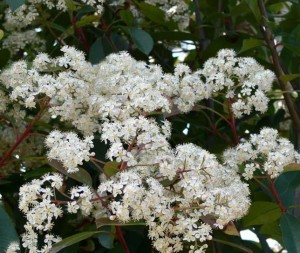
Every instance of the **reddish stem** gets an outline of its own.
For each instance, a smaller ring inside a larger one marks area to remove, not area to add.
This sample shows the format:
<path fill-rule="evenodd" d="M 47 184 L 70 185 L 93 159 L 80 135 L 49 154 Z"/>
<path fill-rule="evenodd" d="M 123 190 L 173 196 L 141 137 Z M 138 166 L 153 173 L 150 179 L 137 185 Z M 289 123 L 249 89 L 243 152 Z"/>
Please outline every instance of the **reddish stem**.
<path fill-rule="evenodd" d="M 232 111 L 232 107 L 231 106 L 233 101 L 231 100 L 233 99 L 230 99 L 228 100 L 229 104 L 228 108 L 229 112 L 229 118 L 230 124 L 232 131 L 234 139 L 235 144 L 238 145 L 239 143 L 239 139 L 237 133 L 235 119 Z"/>
<path fill-rule="evenodd" d="M 126 253 L 130 253 L 130 251 L 125 240 L 123 236 L 123 232 L 120 226 L 116 226 L 117 237 L 121 244 L 125 252 Z"/>
<path fill-rule="evenodd" d="M 79 39 L 81 42 L 84 48 L 86 53 L 88 54 L 89 52 L 89 48 L 90 50 L 89 44 L 84 33 L 82 29 L 77 27 L 76 22 L 77 20 L 75 15 L 73 15 L 71 21 L 72 24 L 75 32 L 78 34 L 79 38 Z"/>
<path fill-rule="evenodd" d="M 7 160 L 20 144 L 27 138 L 31 131 L 35 123 L 40 120 L 46 109 L 49 106 L 48 101 L 41 109 L 40 111 L 32 121 L 27 127 L 14 144 L 5 154 L 0 161 L 0 168 L 5 165 L 5 164 Z"/>
<path fill-rule="evenodd" d="M 286 209 L 281 201 L 277 191 L 274 183 L 270 177 L 269 179 L 270 189 L 272 194 L 274 197 L 276 202 L 280 208 L 281 212 L 284 213 L 288 210 Z"/>

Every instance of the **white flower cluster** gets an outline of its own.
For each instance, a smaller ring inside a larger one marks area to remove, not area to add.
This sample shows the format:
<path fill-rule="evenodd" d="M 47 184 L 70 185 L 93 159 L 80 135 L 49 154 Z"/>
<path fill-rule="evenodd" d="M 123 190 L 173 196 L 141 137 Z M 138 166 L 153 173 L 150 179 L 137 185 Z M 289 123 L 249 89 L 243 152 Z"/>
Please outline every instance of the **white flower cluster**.
<path fill-rule="evenodd" d="M 61 240 L 61 239 L 49 233 L 51 230 L 54 225 L 54 220 L 62 215 L 62 209 L 52 202 L 52 199 L 55 194 L 55 189 L 59 189 L 62 187 L 63 179 L 59 174 L 47 174 L 42 179 L 34 180 L 30 183 L 23 185 L 20 189 L 19 196 L 20 194 L 19 206 L 20 210 L 26 215 L 27 222 L 24 227 L 26 232 L 22 235 L 23 247 L 29 249 L 30 253 L 36 252 L 45 253 L 49 252 L 53 244 Z M 44 246 L 39 251 L 38 247 L 38 233 L 42 233 L 44 232 L 49 232 L 45 235 Z"/>
<path fill-rule="evenodd" d="M 19 243 L 17 242 L 11 242 L 8 246 L 7 251 L 6 249 L 6 253 L 17 253 L 20 249 Z"/>
<path fill-rule="evenodd" d="M 217 92 L 226 89 L 226 97 L 233 99 L 232 108 L 233 112 L 236 117 L 239 118 L 244 114 L 250 114 L 253 108 L 257 111 L 262 113 L 266 111 L 268 107 L 268 102 L 269 100 L 265 94 L 272 88 L 272 82 L 274 81 L 275 77 L 274 73 L 269 70 L 266 70 L 252 58 L 248 58 L 236 57 L 234 50 L 224 49 L 225 50 L 220 50 L 216 58 L 211 58 L 205 62 L 202 72 L 206 84 L 211 87 Z"/>
<path fill-rule="evenodd" d="M 261 172 L 265 172 L 272 178 L 276 178 L 283 171 L 284 167 L 292 163 L 298 162 L 299 158 L 299 154 L 295 151 L 292 143 L 288 139 L 278 137 L 278 131 L 271 128 L 263 128 L 259 134 L 252 134 L 250 140 L 242 143 L 231 149 L 226 150 L 223 155 L 226 165 L 232 169 L 239 170 L 240 166 L 244 165 L 243 176 L 248 180 L 254 177 L 252 176 L 256 170 L 260 170 Z"/>
<path fill-rule="evenodd" d="M 142 115 L 146 116 L 154 112 L 170 112 L 175 104 L 181 112 L 189 112 L 197 102 L 210 97 L 216 92 L 226 88 L 231 99 L 236 100 L 232 105 L 234 114 L 238 117 L 251 111 L 253 105 L 258 112 L 265 111 L 268 100 L 264 92 L 270 89 L 273 79 L 273 73 L 264 69 L 251 58 L 240 58 L 234 57 L 234 52 L 230 50 L 221 50 L 217 58 L 210 59 L 204 64 L 204 69 L 192 72 L 187 65 L 179 64 L 176 68 L 174 74 L 164 74 L 159 66 L 137 61 L 128 54 L 124 52 L 109 55 L 104 61 L 96 65 L 92 65 L 85 61 L 84 54 L 71 47 L 66 46 L 62 48 L 64 55 L 54 59 L 43 53 L 38 55 L 34 61 L 32 69 L 28 67 L 25 61 L 18 61 L 0 75 L 0 79 L 6 87 L 13 90 L 9 97 L 13 100 L 17 100 L 29 108 L 36 107 L 35 96 L 44 94 L 51 98 L 51 114 L 57 116 L 61 116 L 61 120 L 70 121 L 78 129 L 87 135 L 100 130 L 99 122 L 105 120 L 123 121 L 131 117 Z M 235 91 L 242 87 L 240 93 Z"/>
<path fill-rule="evenodd" d="M 22 5 L 17 9 L 13 12 L 9 11 L 8 15 L 9 15 L 8 19 L 10 24 L 12 24 L 8 26 L 10 26 L 14 24 L 18 24 L 19 29 L 21 25 L 22 29 L 23 28 L 31 24 L 40 14 L 39 15 L 38 5 L 42 5 L 42 8 L 46 8 L 50 10 L 52 9 L 56 9 L 58 11 L 67 11 L 67 5 L 66 0 L 28 0 L 25 2 L 27 3 Z M 103 10 L 103 6 L 104 0 L 82 0 L 81 2 L 95 8 L 95 13 L 98 14 L 102 14 Z"/>
<path fill-rule="evenodd" d="M 90 148 L 93 148 L 92 136 L 86 137 L 82 140 L 79 139 L 76 133 L 68 132 L 70 133 L 63 133 L 57 130 L 51 132 L 47 137 L 45 141 L 46 145 L 50 149 L 47 155 L 49 160 L 54 159 L 61 161 L 66 170 L 70 173 L 74 173 L 79 170 L 77 166 L 83 164 L 82 161 L 90 161 L 90 156 L 94 156 L 94 153 L 89 152 Z"/>
<path fill-rule="evenodd" d="M 113 178 L 101 184 L 98 189 L 99 196 L 113 195 L 114 200 L 109 202 L 110 219 L 117 219 L 123 222 L 145 220 L 149 230 L 149 236 L 153 241 L 154 247 L 160 252 L 178 252 L 183 250 L 183 242 L 203 242 L 211 239 L 212 226 L 221 228 L 231 220 L 238 219 L 245 215 L 250 204 L 248 197 L 249 193 L 247 185 L 242 183 L 236 172 L 227 170 L 219 164 L 214 156 L 192 144 L 180 145 L 171 153 L 173 160 L 168 169 L 174 171 L 174 177 L 168 180 L 168 176 L 162 176 L 161 165 L 155 164 L 144 169 L 149 173 L 141 173 L 141 167 L 131 168 L 118 174 Z M 200 252 L 196 246 L 192 252 Z M 152 155 L 152 161 L 157 160 Z"/>
<path fill-rule="evenodd" d="M 35 30 L 26 30 L 28 31 L 23 31 L 21 32 L 15 31 L 6 37 L 3 41 L 2 47 L 7 49 L 10 51 L 11 55 L 16 55 L 19 51 L 24 50 L 29 44 L 36 52 L 40 52 L 45 50 L 45 41 L 40 38 Z"/>
<path fill-rule="evenodd" d="M 80 208 L 81 213 L 86 216 L 90 214 L 92 210 L 93 207 L 92 200 L 93 195 L 90 188 L 86 186 L 79 186 L 77 187 L 73 187 L 70 191 L 71 199 L 74 201 L 68 202 L 68 206 L 67 211 L 70 213 L 76 213 Z"/>
<path fill-rule="evenodd" d="M 93 207 L 92 200 L 93 195 L 90 188 L 87 186 L 81 186 L 73 187 L 70 191 L 70 201 L 62 201 L 56 200 L 55 191 L 61 189 L 64 180 L 60 174 L 55 173 L 45 175 L 41 180 L 34 180 L 22 186 L 19 193 L 20 196 L 19 205 L 20 210 L 26 215 L 27 221 L 26 225 L 24 227 L 26 232 L 22 235 L 23 247 L 28 249 L 30 253 L 48 253 L 52 247 L 53 243 L 59 242 L 62 238 L 49 234 L 54 225 L 54 220 L 63 215 L 63 211 L 60 205 L 66 205 L 68 213 L 76 213 L 80 208 L 82 215 L 89 215 L 91 212 Z M 40 249 L 38 249 L 38 235 L 43 233 L 48 233 L 44 237 L 44 246 Z M 16 246 L 13 242 L 8 248 L 6 253 L 15 252 Z"/>
<path fill-rule="evenodd" d="M 139 156 L 142 150 L 148 150 L 146 151 L 151 152 L 165 151 L 169 149 L 169 144 L 166 139 L 170 136 L 170 123 L 166 120 L 160 128 L 155 121 L 150 119 L 147 119 L 142 116 L 138 118 L 130 118 L 122 122 L 107 122 L 103 124 L 102 135 L 101 137 L 105 142 L 108 141 L 112 143 L 110 148 L 107 153 L 107 157 L 111 160 L 116 160 L 117 162 L 126 161 L 128 166 L 136 165 L 140 158 Z M 130 145 L 134 147 L 130 150 L 126 150 L 123 145 Z"/>
<path fill-rule="evenodd" d="M 7 88 L 11 90 L 10 99 L 15 100 L 30 108 L 36 107 L 36 98 L 45 95 L 50 99 L 50 113 L 70 122 L 86 136 L 82 141 L 75 133 L 62 133 L 54 130 L 47 139 L 46 143 L 49 148 L 48 158 L 59 160 L 69 172 L 77 172 L 77 166 L 94 154 L 89 152 L 92 145 L 92 134 L 100 131 L 102 140 L 111 144 L 107 154 L 108 159 L 120 162 L 119 171 L 114 177 L 103 180 L 98 189 L 99 206 L 92 204 L 92 193 L 89 188 L 79 187 L 71 189 L 71 200 L 67 208 L 70 213 L 76 213 L 79 208 L 84 215 L 89 215 L 95 206 L 97 215 L 101 214 L 123 222 L 144 220 L 149 228 L 149 236 L 153 241 L 154 247 L 161 252 L 178 252 L 184 249 L 184 241 L 194 245 L 189 252 L 204 252 L 205 248 L 204 241 L 211 239 L 212 228 L 221 228 L 232 220 L 238 219 L 247 213 L 250 202 L 248 198 L 249 192 L 247 185 L 241 182 L 236 170 L 220 165 L 215 156 L 192 144 L 182 145 L 173 150 L 167 140 L 170 136 L 171 129 L 169 121 L 156 121 L 149 116 L 158 113 L 169 113 L 175 109 L 184 112 L 190 111 L 197 102 L 212 96 L 215 91 L 219 92 L 223 89 L 231 90 L 233 95 L 229 97 L 238 101 L 245 99 L 240 92 L 247 88 L 242 87 L 253 78 L 253 87 L 262 86 L 264 91 L 270 87 L 274 76 L 249 58 L 236 58 L 231 50 L 222 50 L 216 59 L 209 60 L 203 68 L 193 73 L 188 66 L 181 64 L 176 67 L 174 74 L 164 74 L 159 66 L 137 61 L 125 52 L 110 55 L 101 63 L 93 65 L 85 61 L 84 54 L 68 46 L 61 48 L 65 55 L 53 59 L 45 54 L 39 54 L 33 62 L 30 69 L 23 60 L 14 64 L 0 75 L 0 79 Z M 21 189 L 20 207 L 26 213 L 29 224 L 35 222 L 32 228 L 42 230 L 51 225 L 52 218 L 56 217 L 51 211 L 46 214 L 50 216 L 49 226 L 45 220 L 45 215 L 38 219 L 42 202 L 46 202 L 45 208 L 52 209 L 51 190 L 42 190 L 43 180 L 37 180 Z M 264 86 L 259 78 L 252 75 L 247 66 L 264 78 Z M 33 190 L 36 183 L 38 189 L 35 194 L 25 194 Z M 217 76 L 216 71 L 224 74 L 222 78 Z M 244 113 L 243 109 L 234 113 Z M 40 195 L 40 202 L 35 198 Z M 262 111 L 256 106 L 257 111 Z"/>
<path fill-rule="evenodd" d="M 146 0 L 145 2 L 152 5 L 159 7 L 160 9 L 166 13 L 166 18 L 174 20 L 178 25 L 179 30 L 183 31 L 184 30 L 188 27 L 190 19 L 189 7 L 187 3 L 185 1 L 179 0 Z"/>
<path fill-rule="evenodd" d="M 18 242 L 11 242 L 8 247 L 6 251 L 6 253 L 17 253 L 18 251 L 19 249 L 20 251 L 20 247 Z"/>

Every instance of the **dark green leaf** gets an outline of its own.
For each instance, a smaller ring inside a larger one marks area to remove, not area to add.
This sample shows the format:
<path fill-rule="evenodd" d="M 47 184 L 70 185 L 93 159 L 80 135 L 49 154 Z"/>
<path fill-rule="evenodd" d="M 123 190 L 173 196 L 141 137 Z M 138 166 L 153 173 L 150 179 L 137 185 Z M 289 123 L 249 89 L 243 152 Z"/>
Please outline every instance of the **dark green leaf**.
<path fill-rule="evenodd" d="M 218 242 L 222 244 L 228 245 L 234 248 L 236 248 L 242 251 L 243 252 L 249 253 L 253 253 L 254 252 L 250 249 L 241 245 L 237 244 L 233 242 L 222 240 L 214 238 L 211 240 Z"/>
<path fill-rule="evenodd" d="M 6 0 L 7 3 L 12 11 L 14 11 L 22 5 L 25 4 L 25 0 Z"/>
<path fill-rule="evenodd" d="M 147 3 L 142 3 L 139 5 L 139 9 L 140 7 L 142 13 L 148 18 L 152 21 L 159 24 L 162 24 L 166 22 L 165 19 L 165 13 L 157 7 L 149 4 Z"/>
<path fill-rule="evenodd" d="M 131 27 L 123 27 L 125 32 L 127 32 L 130 36 L 135 46 L 143 53 L 147 55 L 150 53 L 153 47 L 153 41 L 152 37 L 148 33 L 143 30 L 137 28 Z"/>
<path fill-rule="evenodd" d="M 296 201 L 295 195 L 296 191 L 299 187 L 300 183 L 300 172 L 298 171 L 289 171 L 291 172 L 282 173 L 277 179 L 275 184 L 277 192 L 279 193 L 279 197 L 285 207 L 297 204 Z"/>
<path fill-rule="evenodd" d="M 130 11 L 126 10 L 121 10 L 119 13 L 119 14 L 121 18 L 126 24 L 126 25 L 131 26 L 133 25 L 134 21 L 134 17 L 132 13 Z"/>
<path fill-rule="evenodd" d="M 102 233 L 98 235 L 97 236 L 99 243 L 104 247 L 108 249 L 112 249 L 113 247 L 114 237 L 114 233 L 112 231 L 114 227 L 112 226 L 106 226 L 108 227 L 103 227 L 102 230 L 109 232 L 107 233 Z"/>
<path fill-rule="evenodd" d="M 0 252 L 6 252 L 6 250 L 9 244 L 14 241 L 19 242 L 19 239 L 17 234 L 15 228 L 14 224 L 6 212 L 2 204 L 0 204 Z"/>
<path fill-rule="evenodd" d="M 282 236 L 279 224 L 279 221 L 276 221 L 274 222 L 262 225 L 260 229 L 260 233 L 263 234 L 269 238 L 270 237 L 280 242 L 280 244 L 282 240 Z"/>
<path fill-rule="evenodd" d="M 257 22 L 258 21 L 260 23 L 262 17 L 261 16 L 258 5 L 257 1 L 251 0 L 245 0 L 245 1 L 251 10 Z"/>
<path fill-rule="evenodd" d="M 48 163 L 52 166 L 57 170 L 63 174 L 77 181 L 87 185 L 92 186 L 92 179 L 90 175 L 85 169 L 81 168 L 79 168 L 79 171 L 75 173 L 68 173 L 61 163 L 55 160 L 52 160 Z"/>
<path fill-rule="evenodd" d="M 281 213 L 280 209 L 277 204 L 271 202 L 263 201 L 255 201 L 257 202 L 253 202 L 250 208 L 249 212 L 243 219 L 243 224 L 246 228 L 251 226 L 264 224 L 273 222 L 281 217 Z"/>
<path fill-rule="evenodd" d="M 100 62 L 102 60 L 108 55 L 113 52 L 113 50 L 111 44 L 112 42 L 109 41 L 106 36 L 105 36 L 98 38 L 92 45 L 89 52 L 89 60 L 92 64 L 96 64 Z"/>
<path fill-rule="evenodd" d="M 1 49 L 0 52 L 0 68 L 1 68 L 5 67 L 8 62 L 10 58 L 10 54 L 9 50 L 5 49 Z"/>
<path fill-rule="evenodd" d="M 241 49 L 239 53 L 242 53 L 251 49 L 262 46 L 264 44 L 263 40 L 255 39 L 256 38 L 251 38 L 249 39 L 245 39 L 243 40 L 243 44 Z"/>
<path fill-rule="evenodd" d="M 101 233 L 107 233 L 104 231 L 92 231 L 90 232 L 84 232 L 76 234 L 66 238 L 59 242 L 53 245 L 52 250 L 51 248 L 50 253 L 54 253 L 58 252 L 63 249 L 69 246 L 79 242 L 88 238 L 94 235 Z"/>
<path fill-rule="evenodd" d="M 284 245 L 288 252 L 294 253 L 295 252 L 296 253 L 300 252 L 300 220 L 297 218 L 289 214 L 283 214 L 280 221 L 280 226 L 282 233 Z"/>

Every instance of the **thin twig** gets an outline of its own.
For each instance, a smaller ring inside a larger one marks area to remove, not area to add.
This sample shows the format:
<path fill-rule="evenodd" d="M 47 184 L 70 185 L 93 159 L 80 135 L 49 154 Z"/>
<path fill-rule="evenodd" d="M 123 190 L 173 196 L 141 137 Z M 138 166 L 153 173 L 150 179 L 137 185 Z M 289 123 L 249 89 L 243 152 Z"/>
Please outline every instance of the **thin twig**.
<path fill-rule="evenodd" d="M 281 79 L 280 77 L 285 74 L 281 66 L 279 57 L 277 52 L 275 43 L 274 42 L 274 37 L 272 32 L 268 25 L 269 22 L 267 13 L 264 2 L 263 0 L 258 0 L 258 4 L 261 15 L 262 15 L 261 30 L 263 34 L 265 41 L 271 52 L 271 55 L 273 62 L 275 73 L 278 80 L 278 82 L 283 92 L 284 99 L 285 101 L 295 127 L 298 132 L 300 131 L 300 119 L 298 114 L 294 103 L 291 96 L 287 91 L 289 90 L 289 83 Z"/>

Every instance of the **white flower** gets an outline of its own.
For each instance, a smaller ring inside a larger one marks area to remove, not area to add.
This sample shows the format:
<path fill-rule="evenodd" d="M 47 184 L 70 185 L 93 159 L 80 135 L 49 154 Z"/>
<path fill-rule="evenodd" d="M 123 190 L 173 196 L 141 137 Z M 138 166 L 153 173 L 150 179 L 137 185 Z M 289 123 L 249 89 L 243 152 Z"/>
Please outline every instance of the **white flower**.
<path fill-rule="evenodd" d="M 6 253 L 17 253 L 20 249 L 19 243 L 17 242 L 11 242 L 8 247 L 6 251 Z"/>
<path fill-rule="evenodd" d="M 82 165 L 83 161 L 89 161 L 90 157 L 95 154 L 89 150 L 93 147 L 92 136 L 87 137 L 82 140 L 78 138 L 77 134 L 69 132 L 70 133 L 63 133 L 59 131 L 52 131 L 49 135 L 46 140 L 46 146 L 50 149 L 47 154 L 49 159 L 55 159 L 61 161 L 63 165 L 69 173 L 74 173 L 78 171 L 78 165 Z"/>

